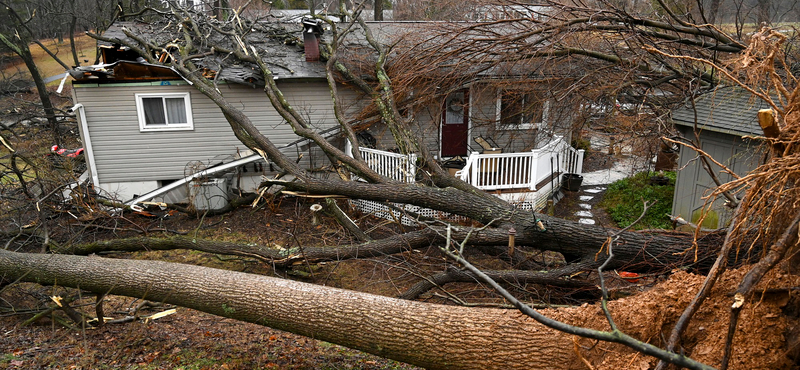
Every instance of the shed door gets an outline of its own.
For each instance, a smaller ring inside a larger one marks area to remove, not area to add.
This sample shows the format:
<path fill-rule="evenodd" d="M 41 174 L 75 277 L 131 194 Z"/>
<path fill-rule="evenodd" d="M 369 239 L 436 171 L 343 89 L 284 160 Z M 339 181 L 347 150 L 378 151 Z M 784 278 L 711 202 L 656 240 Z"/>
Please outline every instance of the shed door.
<path fill-rule="evenodd" d="M 447 96 L 443 105 L 443 109 L 441 127 L 441 156 L 446 157 L 461 155 L 463 156 L 467 155 L 468 144 L 469 102 L 468 90 L 465 89 L 451 94 Z"/>

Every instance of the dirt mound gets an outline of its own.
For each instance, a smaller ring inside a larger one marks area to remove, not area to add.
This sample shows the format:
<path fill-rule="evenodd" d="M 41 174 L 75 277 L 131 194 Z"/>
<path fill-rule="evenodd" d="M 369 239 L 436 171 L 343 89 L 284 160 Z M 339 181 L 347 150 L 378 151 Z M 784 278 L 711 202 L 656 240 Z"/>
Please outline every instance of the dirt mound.
<path fill-rule="evenodd" d="M 798 316 L 786 315 L 784 311 L 796 312 L 800 302 L 796 288 L 800 282 L 800 277 L 779 272 L 774 272 L 765 278 L 759 292 L 746 303 L 741 315 L 735 336 L 729 369 L 786 369 L 792 367 L 787 340 L 795 336 L 791 331 L 798 326 Z M 662 347 L 677 319 L 703 284 L 704 276 L 677 271 L 667 280 L 640 294 L 610 302 L 609 306 L 616 324 L 624 332 L 640 340 Z M 729 318 L 730 306 L 733 300 L 731 294 L 749 268 L 741 268 L 724 274 L 692 321 L 682 337 L 681 350 L 694 359 L 718 368 L 722 359 Z M 657 361 L 620 345 L 603 343 L 583 339 L 579 341 L 582 348 L 581 355 L 598 365 L 596 369 L 644 369 L 653 368 Z M 605 330 L 610 329 L 598 303 L 588 310 L 584 306 L 547 314 L 578 325 Z"/>

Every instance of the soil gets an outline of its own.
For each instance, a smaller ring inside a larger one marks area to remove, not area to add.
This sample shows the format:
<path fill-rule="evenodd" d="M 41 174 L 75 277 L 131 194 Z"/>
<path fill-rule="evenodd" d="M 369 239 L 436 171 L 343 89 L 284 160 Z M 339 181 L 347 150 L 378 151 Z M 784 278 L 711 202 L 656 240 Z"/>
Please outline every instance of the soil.
<path fill-rule="evenodd" d="M 797 312 L 800 308 L 800 295 L 797 289 L 800 276 L 785 273 L 783 268 L 777 268 L 765 277 L 755 295 L 744 304 L 734 338 L 729 369 L 798 369 L 798 319 Z M 645 279 L 630 285 L 631 292 L 639 290 L 635 295 L 616 299 L 609 303 L 609 309 L 620 330 L 640 340 L 661 346 L 678 317 L 702 285 L 705 276 L 678 271 L 662 282 Z M 729 308 L 733 300 L 730 292 L 734 291 L 750 267 L 747 266 L 724 273 L 682 336 L 681 351 L 695 359 L 715 367 L 719 367 L 723 352 L 729 319 Z M 583 339 L 578 341 L 580 355 L 595 362 L 595 369 L 653 369 L 658 361 L 617 344 L 601 343 Z M 599 306 L 595 304 L 546 312 L 548 316 L 595 329 L 608 330 L 608 323 Z"/>

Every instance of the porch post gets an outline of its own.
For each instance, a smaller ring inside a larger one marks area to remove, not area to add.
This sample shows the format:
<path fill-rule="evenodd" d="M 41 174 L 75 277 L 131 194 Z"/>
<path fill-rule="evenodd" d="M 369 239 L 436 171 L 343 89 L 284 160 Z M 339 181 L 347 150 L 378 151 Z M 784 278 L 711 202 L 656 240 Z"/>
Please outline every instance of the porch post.
<path fill-rule="evenodd" d="M 344 149 L 345 153 L 346 154 L 352 158 L 354 158 L 353 154 L 352 153 L 352 145 L 349 139 L 346 138 L 345 141 L 345 145 Z"/>
<path fill-rule="evenodd" d="M 406 158 L 406 162 L 405 166 L 406 170 L 405 176 L 406 175 L 405 183 L 414 183 L 416 176 L 416 161 L 417 155 L 414 153 L 409 153 Z"/>
<path fill-rule="evenodd" d="M 584 158 L 585 153 L 585 149 L 579 149 L 578 152 L 577 158 L 576 160 L 577 162 L 575 166 L 575 173 L 580 174 L 582 174 L 582 166 Z"/>
<path fill-rule="evenodd" d="M 471 169 L 471 185 L 480 188 L 478 179 L 479 177 L 479 163 L 481 159 L 477 156 L 480 155 L 476 152 L 472 152 L 470 156 L 470 157 L 475 156 L 475 160 L 472 164 Z"/>
<path fill-rule="evenodd" d="M 538 160 L 540 156 L 540 151 L 536 150 L 532 150 L 530 171 L 529 176 L 530 182 L 529 189 L 536 192 L 536 186 L 538 171 Z"/>

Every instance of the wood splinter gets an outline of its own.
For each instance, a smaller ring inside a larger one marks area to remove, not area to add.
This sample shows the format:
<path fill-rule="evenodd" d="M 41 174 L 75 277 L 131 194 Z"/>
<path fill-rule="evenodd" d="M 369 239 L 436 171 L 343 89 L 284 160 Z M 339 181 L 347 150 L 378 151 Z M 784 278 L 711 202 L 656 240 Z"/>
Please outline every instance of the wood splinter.
<path fill-rule="evenodd" d="M 761 109 L 758 113 L 758 119 L 760 127 L 761 127 L 765 137 L 771 139 L 776 139 L 781 135 L 781 131 L 775 116 L 775 112 L 771 109 Z M 772 146 L 775 156 L 782 156 L 785 150 L 785 145 L 777 140 L 772 140 Z"/>

